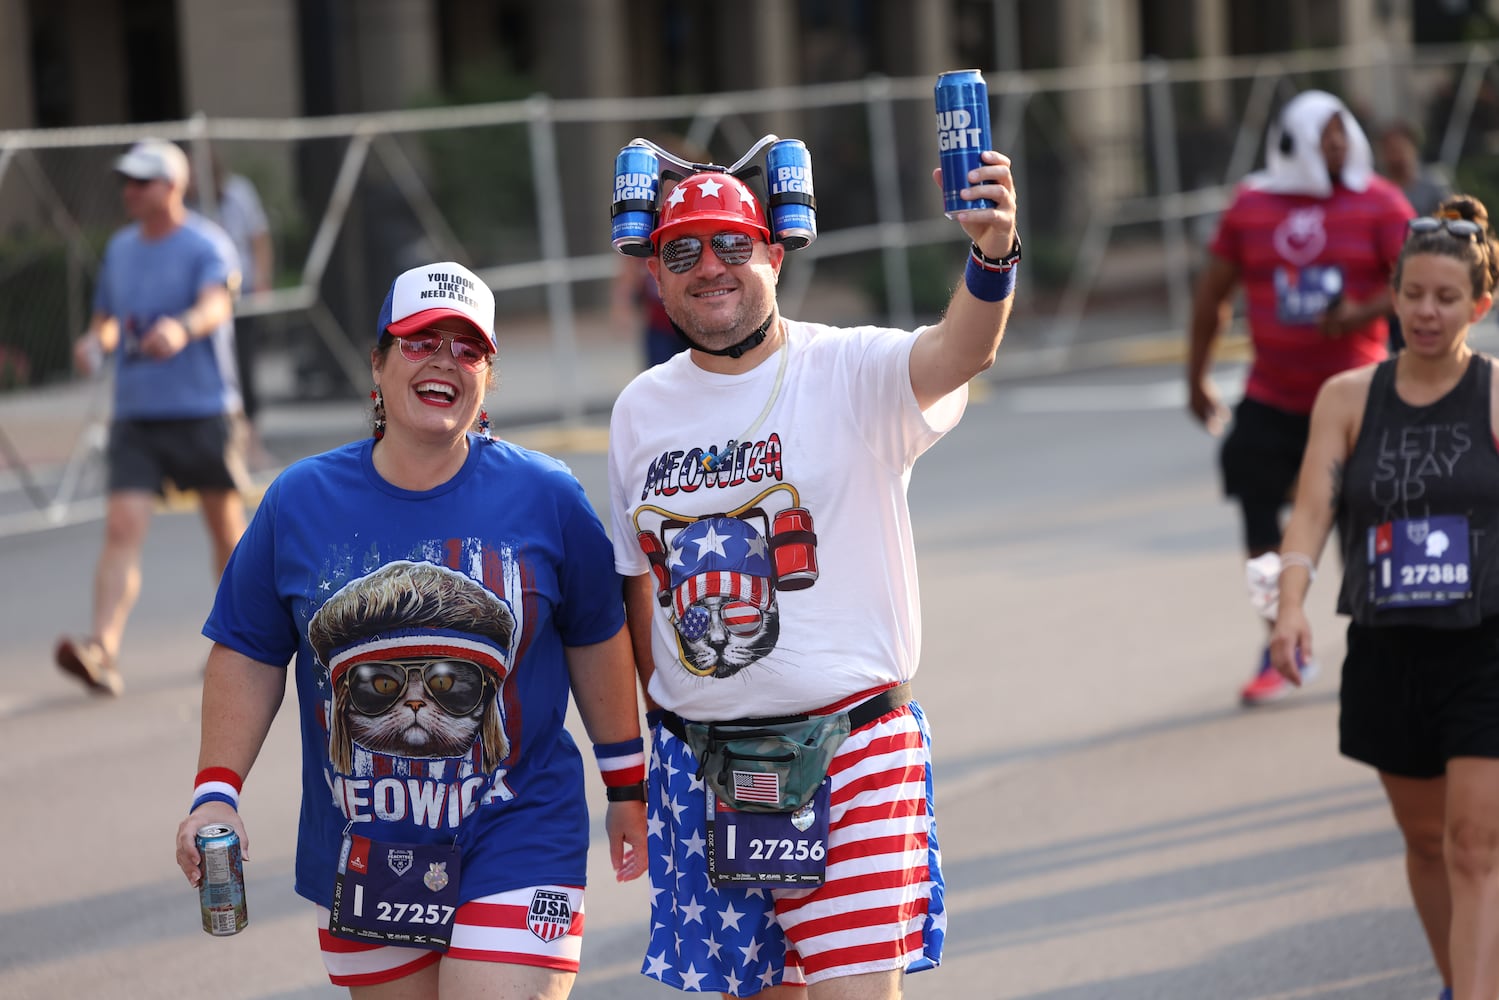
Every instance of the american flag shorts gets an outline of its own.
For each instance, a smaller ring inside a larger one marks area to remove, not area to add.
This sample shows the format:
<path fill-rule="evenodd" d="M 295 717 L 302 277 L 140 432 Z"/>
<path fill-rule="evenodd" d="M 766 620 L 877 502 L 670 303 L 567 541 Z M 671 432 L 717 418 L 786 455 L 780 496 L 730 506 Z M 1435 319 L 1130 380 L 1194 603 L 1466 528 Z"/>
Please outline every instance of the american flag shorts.
<path fill-rule="evenodd" d="M 814 983 L 831 978 L 897 970 L 915 973 L 940 963 L 946 924 L 943 881 L 933 805 L 929 729 L 920 707 L 913 701 L 850 734 L 831 764 L 830 832 L 826 884 L 809 890 L 710 885 L 706 861 L 706 788 L 695 776 L 698 760 L 687 745 L 660 725 L 653 727 L 649 772 L 649 870 L 652 887 L 651 932 L 642 974 L 684 991 L 750 996 L 772 985 Z"/>
<path fill-rule="evenodd" d="M 454 917 L 451 944 L 446 953 L 396 945 L 380 945 L 335 937 L 328 932 L 329 909 L 318 905 L 319 939 L 324 964 L 333 985 L 348 987 L 374 985 L 401 979 L 446 957 L 470 960 L 532 966 L 573 973 L 578 971 L 584 920 L 582 887 L 546 885 L 513 890 L 475 899 L 460 906 Z"/>

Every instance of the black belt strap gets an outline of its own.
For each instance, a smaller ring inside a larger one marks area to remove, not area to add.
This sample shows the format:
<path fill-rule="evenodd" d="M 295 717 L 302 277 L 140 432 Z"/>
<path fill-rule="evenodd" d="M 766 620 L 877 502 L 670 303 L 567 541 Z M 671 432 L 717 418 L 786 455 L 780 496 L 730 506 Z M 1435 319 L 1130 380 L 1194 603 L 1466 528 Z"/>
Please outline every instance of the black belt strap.
<path fill-rule="evenodd" d="M 844 714 L 848 715 L 850 732 L 857 730 L 912 700 L 911 682 L 904 682 L 879 693 L 851 708 Z M 815 716 L 803 714 L 789 716 L 750 718 L 731 720 L 715 720 L 713 725 L 728 728 L 750 728 L 804 722 Z M 680 739 L 686 740 L 685 721 L 674 712 L 662 710 L 659 716 L 663 726 Z"/>

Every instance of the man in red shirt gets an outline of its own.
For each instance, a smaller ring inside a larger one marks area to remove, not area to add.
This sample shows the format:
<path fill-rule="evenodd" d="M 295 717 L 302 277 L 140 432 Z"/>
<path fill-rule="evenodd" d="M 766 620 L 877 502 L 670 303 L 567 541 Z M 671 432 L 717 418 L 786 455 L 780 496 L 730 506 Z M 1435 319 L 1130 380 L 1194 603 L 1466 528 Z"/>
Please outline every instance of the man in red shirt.
<path fill-rule="evenodd" d="M 1240 502 L 1248 557 L 1279 550 L 1282 510 L 1290 501 L 1306 442 L 1312 405 L 1321 383 L 1338 372 L 1385 358 L 1391 275 L 1413 210 L 1399 189 L 1373 172 L 1371 146 L 1353 115 L 1337 97 L 1314 89 L 1290 100 L 1268 135 L 1266 169 L 1246 178 L 1222 218 L 1194 296 L 1187 374 L 1191 413 L 1215 436 L 1228 424 L 1229 414 L 1208 377 L 1215 342 L 1232 315 L 1232 293 L 1242 283 L 1254 362 L 1219 457 L 1225 493 Z M 1241 690 L 1241 702 L 1252 707 L 1289 694 L 1289 684 L 1271 667 L 1266 646 L 1253 677 Z M 1315 663 L 1304 664 L 1304 680 L 1315 675 Z"/>

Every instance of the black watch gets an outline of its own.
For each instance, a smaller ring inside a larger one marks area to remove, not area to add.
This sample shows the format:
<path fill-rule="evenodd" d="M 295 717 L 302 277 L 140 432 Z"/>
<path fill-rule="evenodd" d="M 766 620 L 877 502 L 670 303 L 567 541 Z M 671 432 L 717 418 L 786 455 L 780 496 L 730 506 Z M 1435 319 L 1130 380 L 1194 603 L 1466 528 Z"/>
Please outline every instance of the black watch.
<path fill-rule="evenodd" d="M 646 788 L 643 782 L 634 784 L 606 787 L 606 799 L 610 802 L 637 801 L 643 802 L 647 800 Z"/>
<path fill-rule="evenodd" d="M 1011 250 L 1001 258 L 989 258 L 976 243 L 971 243 L 971 253 L 981 264 L 994 269 L 1008 270 L 1022 259 L 1022 247 L 1020 238 L 1017 231 L 1014 236 L 1014 240 Z"/>

